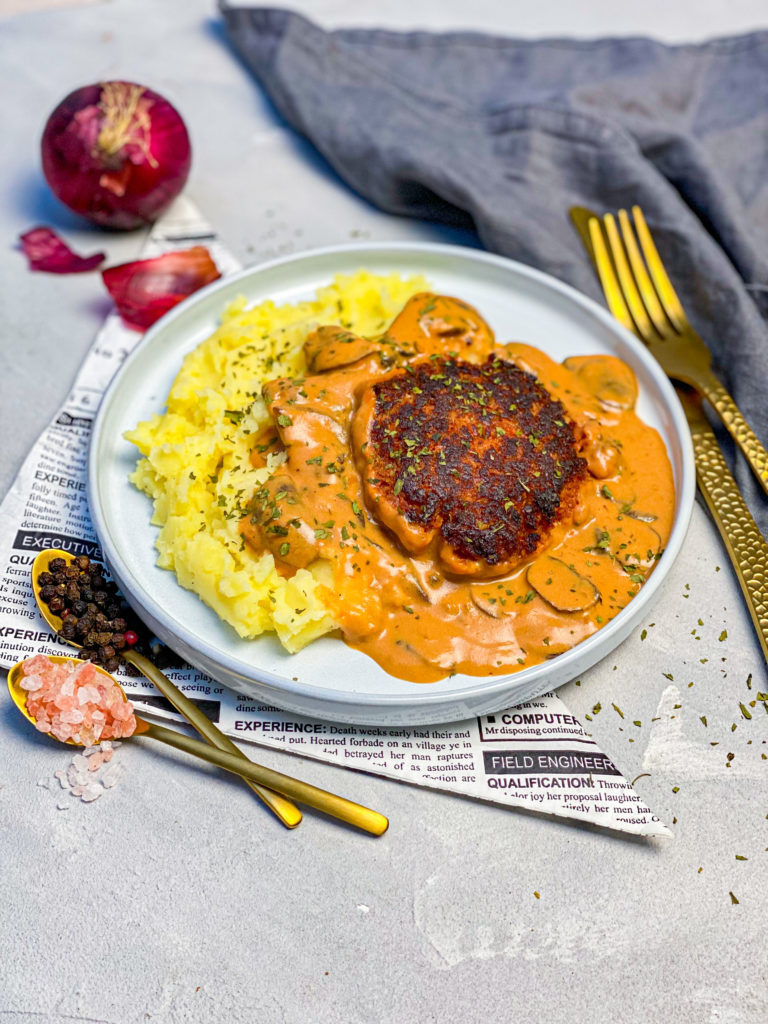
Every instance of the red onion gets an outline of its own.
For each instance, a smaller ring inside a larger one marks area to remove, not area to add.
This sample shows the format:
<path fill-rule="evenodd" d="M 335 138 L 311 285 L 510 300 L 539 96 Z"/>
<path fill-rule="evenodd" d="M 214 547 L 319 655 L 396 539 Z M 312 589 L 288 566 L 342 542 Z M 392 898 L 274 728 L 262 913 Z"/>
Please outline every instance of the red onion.
<path fill-rule="evenodd" d="M 221 276 L 207 248 L 195 245 L 191 249 L 169 252 L 154 258 L 135 261 L 109 268 L 102 272 L 104 282 L 124 322 L 134 330 L 144 331 L 170 309 L 191 294 Z"/>
<path fill-rule="evenodd" d="M 191 161 L 191 147 L 184 122 L 173 106 L 159 94 L 131 82 L 111 81 L 83 87 L 69 94 L 49 116 L 42 138 L 42 160 L 45 177 L 57 197 L 74 211 L 103 226 L 121 229 L 131 229 L 154 221 L 178 194 L 186 183 Z"/>
<path fill-rule="evenodd" d="M 29 230 L 20 236 L 21 246 L 29 262 L 30 270 L 61 274 L 78 273 L 93 270 L 103 262 L 106 257 L 102 251 L 86 258 L 74 253 L 51 228 L 40 226 Z"/>

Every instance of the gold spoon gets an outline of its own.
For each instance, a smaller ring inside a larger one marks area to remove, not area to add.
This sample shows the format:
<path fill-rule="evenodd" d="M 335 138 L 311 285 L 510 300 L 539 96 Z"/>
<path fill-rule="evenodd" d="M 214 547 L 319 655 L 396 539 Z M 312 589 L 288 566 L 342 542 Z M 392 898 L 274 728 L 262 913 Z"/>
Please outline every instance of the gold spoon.
<path fill-rule="evenodd" d="M 143 673 L 201 736 L 214 746 L 247 760 L 246 755 L 209 720 L 207 716 L 174 685 L 168 678 L 147 659 L 137 652 L 126 650 L 121 652 L 124 660 L 131 663 Z M 70 565 L 73 557 L 63 550 L 49 549 L 37 554 L 32 566 L 32 587 L 39 611 L 52 630 L 58 634 L 64 620 L 49 608 L 40 595 L 39 574 L 50 571 L 50 562 L 55 558 L 62 558 Z M 301 812 L 294 804 L 279 794 L 270 792 L 252 781 L 243 779 L 287 828 L 295 828 L 302 820 Z M 77 643 L 58 636 L 59 640 L 79 648 Z"/>
<path fill-rule="evenodd" d="M 382 835 L 388 828 L 388 819 L 373 810 L 278 772 L 256 764 L 236 754 L 221 750 L 186 735 L 149 722 L 136 715 L 137 726 L 133 736 L 145 736 L 164 743 L 247 779 L 344 821 L 374 835 Z M 12 700 L 27 720 L 34 724 L 36 720 L 27 709 L 27 692 L 21 685 L 24 661 L 18 663 L 9 671 L 7 682 Z M 49 656 L 51 661 L 57 663 L 72 662 L 79 665 L 85 662 L 60 656 Z M 126 701 L 126 695 L 115 679 L 99 666 L 93 667 L 120 688 Z M 82 746 L 69 739 L 67 745 Z"/>

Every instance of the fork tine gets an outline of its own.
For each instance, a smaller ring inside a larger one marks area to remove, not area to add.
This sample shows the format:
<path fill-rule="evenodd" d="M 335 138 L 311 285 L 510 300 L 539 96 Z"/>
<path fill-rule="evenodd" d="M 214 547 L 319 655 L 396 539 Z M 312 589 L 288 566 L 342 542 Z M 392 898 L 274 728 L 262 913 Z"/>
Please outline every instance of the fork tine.
<path fill-rule="evenodd" d="M 670 337 L 676 332 L 666 315 L 639 251 L 637 241 L 626 210 L 620 208 L 618 215 L 622 238 L 629 260 L 636 285 L 639 290 L 646 309 L 658 333 L 663 337 Z"/>
<path fill-rule="evenodd" d="M 639 333 L 646 341 L 652 341 L 657 337 L 631 273 L 624 248 L 619 235 L 614 216 L 610 214 L 605 214 L 603 219 L 611 253 L 623 294 Z"/>
<path fill-rule="evenodd" d="M 643 253 L 658 294 L 671 322 L 681 334 L 689 328 L 689 323 L 682 305 L 666 272 L 640 207 L 636 205 L 632 208 L 637 233 Z"/>
<path fill-rule="evenodd" d="M 636 334 L 635 325 L 623 297 L 620 286 L 615 274 L 604 236 L 600 221 L 596 216 L 588 221 L 589 234 L 595 261 L 598 273 L 608 306 L 613 316 L 629 330 Z"/>

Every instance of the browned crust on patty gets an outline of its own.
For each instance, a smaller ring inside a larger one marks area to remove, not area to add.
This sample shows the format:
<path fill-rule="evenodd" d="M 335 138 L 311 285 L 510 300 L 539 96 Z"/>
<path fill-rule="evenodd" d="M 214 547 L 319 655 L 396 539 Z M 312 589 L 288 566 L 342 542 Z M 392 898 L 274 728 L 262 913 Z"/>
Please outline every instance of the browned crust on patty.
<path fill-rule="evenodd" d="M 534 376 L 495 355 L 479 365 L 439 356 L 421 360 L 369 386 L 362 395 L 352 433 L 371 512 L 394 532 L 409 551 L 422 552 L 436 539 L 438 558 L 450 572 L 480 575 L 501 574 L 542 547 L 555 524 L 573 513 L 587 464 L 578 454 L 576 429 L 560 402 L 552 397 Z"/>

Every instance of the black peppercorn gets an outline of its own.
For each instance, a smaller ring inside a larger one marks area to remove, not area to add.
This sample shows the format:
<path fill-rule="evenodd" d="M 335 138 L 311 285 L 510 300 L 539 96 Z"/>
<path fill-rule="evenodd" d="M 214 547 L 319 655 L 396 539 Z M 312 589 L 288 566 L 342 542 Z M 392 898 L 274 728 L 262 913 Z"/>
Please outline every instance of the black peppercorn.
<path fill-rule="evenodd" d="M 58 634 L 63 641 L 76 641 L 81 645 L 80 658 L 102 665 L 108 671 L 115 671 L 122 663 L 120 652 L 128 646 L 124 636 L 129 629 L 140 637 L 139 647 L 146 643 L 139 624 L 130 616 L 130 622 L 125 617 L 127 607 L 114 583 L 106 578 L 103 568 L 86 556 L 79 556 L 70 560 L 60 558 L 52 559 L 47 572 L 40 573 L 37 580 L 41 600 L 64 620 Z M 131 669 L 130 675 L 140 674 L 135 670 Z"/>

